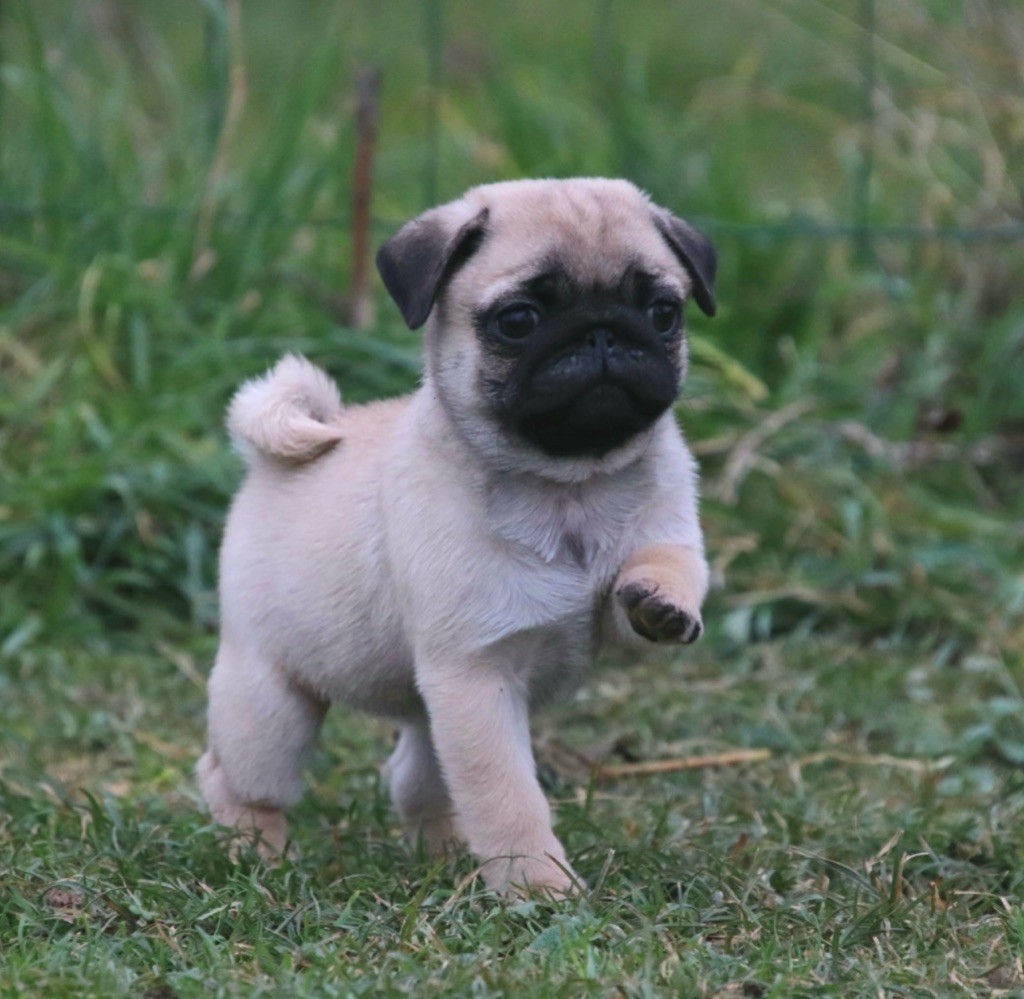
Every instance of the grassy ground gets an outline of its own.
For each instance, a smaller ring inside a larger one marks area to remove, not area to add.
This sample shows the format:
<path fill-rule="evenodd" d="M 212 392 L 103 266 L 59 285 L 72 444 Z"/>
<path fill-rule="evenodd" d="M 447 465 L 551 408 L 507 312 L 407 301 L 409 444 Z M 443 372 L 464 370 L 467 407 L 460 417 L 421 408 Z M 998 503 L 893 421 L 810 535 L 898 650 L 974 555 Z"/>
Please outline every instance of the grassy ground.
<path fill-rule="evenodd" d="M 1019 994 L 1024 988 L 1024 402 L 1024 255 L 1020 240 L 968 241 L 976 227 L 1013 224 L 1024 197 L 1024 15 L 1007 4 L 880 3 L 872 141 L 864 129 L 860 3 L 565 4 L 555 20 L 546 5 L 246 2 L 241 48 L 222 5 L 15 2 L 0 9 L 0 971 L 3 994 L 133 996 L 425 994 L 834 996 Z M 224 507 L 240 473 L 219 425 L 230 390 L 285 349 L 301 349 L 333 371 L 350 401 L 410 389 L 419 374 L 418 341 L 382 299 L 378 327 L 360 334 L 337 321 L 347 264 L 347 179 L 352 159 L 351 67 L 374 60 L 387 66 L 376 208 L 382 235 L 398 220 L 475 182 L 525 174 L 626 173 L 680 212 L 708 220 L 722 253 L 721 319 L 693 322 L 694 371 L 678 411 L 705 469 L 705 525 L 717 580 L 701 645 L 655 668 L 609 661 L 573 702 L 537 721 L 537 754 L 570 856 L 594 888 L 578 902 L 502 906 L 479 888 L 467 858 L 441 867 L 402 847 L 376 768 L 391 744 L 387 728 L 340 711 L 331 716 L 294 829 L 299 858 L 272 872 L 250 857 L 235 867 L 199 808 L 191 772 L 202 742 L 203 682 L 215 645 L 215 551 Z M 770 750 L 763 763 L 614 780 L 593 777 L 587 758 L 676 758 L 737 747 Z M 883 226 L 957 226 L 961 239 L 787 237 L 781 229 L 864 220 Z M 444 94 L 432 104 L 430 39 L 439 39 Z"/>

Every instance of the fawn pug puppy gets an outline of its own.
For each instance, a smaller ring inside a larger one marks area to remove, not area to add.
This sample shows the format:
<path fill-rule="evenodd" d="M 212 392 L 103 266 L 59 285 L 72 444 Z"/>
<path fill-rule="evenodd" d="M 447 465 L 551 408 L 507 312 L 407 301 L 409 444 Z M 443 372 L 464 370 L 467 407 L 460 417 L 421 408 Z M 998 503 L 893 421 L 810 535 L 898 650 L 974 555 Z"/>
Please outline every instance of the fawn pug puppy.
<path fill-rule="evenodd" d="M 420 390 L 406 397 L 346 408 L 326 374 L 299 357 L 285 357 L 267 376 L 247 383 L 232 401 L 227 424 L 250 469 L 228 517 L 221 555 L 221 642 L 209 686 L 209 748 L 197 766 L 202 791 L 216 821 L 259 832 L 265 849 L 283 851 L 288 831 L 283 811 L 301 798 L 303 767 L 329 703 L 339 701 L 396 721 L 401 733 L 386 770 L 396 811 L 431 848 L 463 840 L 479 861 L 487 884 L 505 894 L 531 889 L 561 895 L 579 883 L 554 832 L 531 752 L 529 712 L 578 686 L 602 643 L 612 640 L 634 651 L 698 638 L 708 575 L 697 511 L 696 467 L 670 410 L 688 366 L 682 313 L 688 297 L 711 316 L 716 255 L 708 239 L 621 179 L 513 181 L 483 186 L 406 224 L 380 251 L 377 266 L 410 328 L 425 326 L 426 370 Z"/>

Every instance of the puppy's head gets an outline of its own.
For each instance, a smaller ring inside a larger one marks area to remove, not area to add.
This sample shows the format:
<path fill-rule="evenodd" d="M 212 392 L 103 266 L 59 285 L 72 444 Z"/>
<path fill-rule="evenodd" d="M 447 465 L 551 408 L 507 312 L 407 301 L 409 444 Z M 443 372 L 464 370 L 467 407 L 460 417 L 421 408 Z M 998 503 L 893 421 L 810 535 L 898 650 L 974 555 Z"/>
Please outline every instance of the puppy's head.
<path fill-rule="evenodd" d="M 381 248 L 377 260 L 384 282 L 412 329 L 427 323 L 427 363 L 440 400 L 459 428 L 491 451 L 531 452 L 548 466 L 561 460 L 600 461 L 643 437 L 674 401 L 685 373 L 684 305 L 691 296 L 707 315 L 714 315 L 715 251 L 710 241 L 687 223 L 655 205 L 633 185 L 621 180 L 578 179 L 506 182 L 472 189 L 461 199 L 428 212 L 409 223 Z"/>

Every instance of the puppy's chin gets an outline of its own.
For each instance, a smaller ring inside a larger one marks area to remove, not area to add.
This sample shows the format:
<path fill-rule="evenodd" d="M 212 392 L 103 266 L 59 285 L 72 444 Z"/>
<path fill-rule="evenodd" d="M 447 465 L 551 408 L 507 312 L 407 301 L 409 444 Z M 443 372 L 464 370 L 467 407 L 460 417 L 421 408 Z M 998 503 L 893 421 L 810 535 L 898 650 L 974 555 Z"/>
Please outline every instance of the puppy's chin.
<path fill-rule="evenodd" d="M 536 400 L 540 404 L 528 407 L 534 411 L 520 416 L 513 427 L 517 435 L 554 458 L 601 457 L 622 446 L 646 430 L 664 413 L 671 401 L 653 401 L 648 397 L 638 398 L 620 385 L 603 380 L 566 400 L 553 396 Z"/>

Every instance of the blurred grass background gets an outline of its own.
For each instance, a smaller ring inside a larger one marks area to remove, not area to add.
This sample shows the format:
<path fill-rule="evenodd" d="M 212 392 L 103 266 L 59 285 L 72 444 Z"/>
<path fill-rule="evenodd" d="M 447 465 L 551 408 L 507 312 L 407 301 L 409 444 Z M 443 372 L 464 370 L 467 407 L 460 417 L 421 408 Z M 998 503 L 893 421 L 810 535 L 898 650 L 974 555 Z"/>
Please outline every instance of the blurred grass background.
<path fill-rule="evenodd" d="M 326 994 L 343 926 L 353 981 L 386 993 L 395 974 L 410 988 L 552 988 L 551 994 L 736 994 L 942 994 L 1020 989 L 1024 616 L 1024 10 L 1002 0 L 695 0 L 691 3 L 414 1 L 3 1 L 0 8 L 0 871 L 10 890 L 0 905 L 1 966 L 11 989 L 107 995 L 148 988 Z M 349 402 L 412 389 L 420 372 L 419 343 L 378 288 L 378 322 L 362 332 L 341 321 L 350 267 L 350 180 L 356 148 L 354 75 L 361 66 L 384 72 L 373 207 L 377 243 L 410 216 L 479 182 L 522 176 L 625 175 L 715 236 L 721 259 L 719 318 L 691 317 L 694 369 L 678 411 L 704 467 L 706 532 L 716 576 L 703 647 L 657 670 L 612 664 L 589 692 L 540 727 L 541 752 L 578 868 L 608 891 L 550 926 L 531 911 L 490 922 L 490 906 L 400 853 L 372 765 L 386 753 L 387 730 L 346 715 L 332 721 L 295 834 L 312 861 L 280 874 L 230 868 L 196 808 L 189 770 L 202 742 L 203 679 L 216 641 L 215 553 L 226 504 L 241 472 L 220 425 L 231 390 L 286 349 L 304 351 L 334 374 Z M 648 781 L 595 793 L 565 752 L 613 736 L 645 757 L 721 745 L 770 747 L 771 766 Z M 449 968 L 452 952 L 522 954 L 503 971 L 486 956 Z M 369 887 L 357 906 L 348 879 L 363 870 Z M 314 904 L 328 914 L 271 923 Z M 90 971 L 72 971 L 85 949 L 98 954 Z"/>

